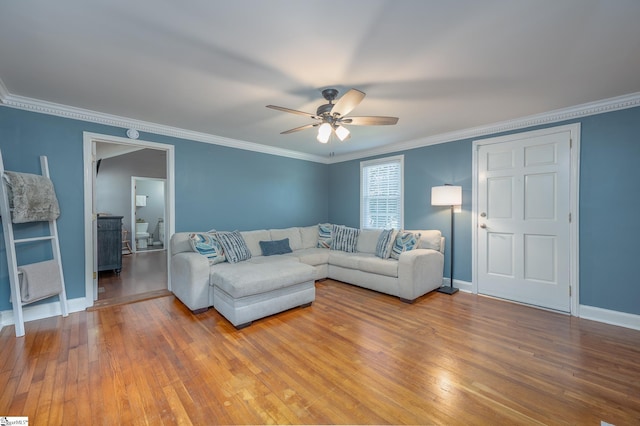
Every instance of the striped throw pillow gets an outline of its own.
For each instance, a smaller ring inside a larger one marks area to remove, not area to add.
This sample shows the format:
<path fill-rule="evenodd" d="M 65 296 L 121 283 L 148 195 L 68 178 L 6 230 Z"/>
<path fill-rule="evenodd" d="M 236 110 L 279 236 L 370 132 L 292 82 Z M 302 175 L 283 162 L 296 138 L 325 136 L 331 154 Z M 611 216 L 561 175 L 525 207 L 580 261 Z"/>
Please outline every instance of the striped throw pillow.
<path fill-rule="evenodd" d="M 331 250 L 341 250 L 347 252 L 356 252 L 357 241 L 360 231 L 359 229 L 347 227 L 342 225 L 333 225 L 332 233 L 333 235 L 333 239 L 331 247 Z"/>
<path fill-rule="evenodd" d="M 251 253 L 247 245 L 240 232 L 236 231 L 230 232 L 217 232 L 216 236 L 223 248 L 227 260 L 231 263 L 237 263 L 251 258 Z"/>
<path fill-rule="evenodd" d="M 375 255 L 383 259 L 389 258 L 391 253 L 394 241 L 395 233 L 393 228 L 388 230 L 383 230 L 378 239 Z"/>
<path fill-rule="evenodd" d="M 223 249 L 216 237 L 214 233 L 191 233 L 189 236 L 189 240 L 192 250 L 206 257 L 211 265 L 223 262 L 226 260 Z"/>
<path fill-rule="evenodd" d="M 421 233 L 413 233 L 406 231 L 399 231 L 394 242 L 391 253 L 391 258 L 398 259 L 403 252 L 412 250 L 416 248 L 421 236 Z"/>
<path fill-rule="evenodd" d="M 332 224 L 318 224 L 318 240 L 317 247 L 322 248 L 331 248 L 332 244 Z"/>

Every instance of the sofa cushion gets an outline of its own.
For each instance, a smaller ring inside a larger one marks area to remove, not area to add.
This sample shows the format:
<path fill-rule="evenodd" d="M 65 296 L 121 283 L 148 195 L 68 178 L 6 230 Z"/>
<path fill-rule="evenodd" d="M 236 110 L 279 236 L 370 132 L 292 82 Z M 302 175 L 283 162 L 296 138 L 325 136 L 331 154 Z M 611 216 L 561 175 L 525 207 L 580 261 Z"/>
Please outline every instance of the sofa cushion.
<path fill-rule="evenodd" d="M 329 258 L 329 264 L 346 268 L 353 269 L 359 269 L 359 258 L 360 254 L 356 253 L 350 253 L 339 251 L 331 251 Z"/>
<path fill-rule="evenodd" d="M 216 234 L 217 238 L 224 250 L 227 260 L 231 263 L 235 263 L 246 260 L 251 258 L 251 253 L 248 248 L 245 241 L 239 231 L 233 231 L 231 232 L 219 232 Z"/>
<path fill-rule="evenodd" d="M 314 226 L 303 227 L 299 228 L 301 236 L 302 245 L 301 249 L 314 248 L 318 247 L 318 225 L 312 225 Z"/>
<path fill-rule="evenodd" d="M 262 256 L 269 256 L 281 254 L 291 253 L 292 250 L 289 244 L 289 238 L 285 238 L 280 240 L 266 241 L 260 241 L 259 243 L 262 250 Z"/>
<path fill-rule="evenodd" d="M 356 247 L 360 230 L 355 228 L 348 227 L 341 225 L 333 225 L 332 230 L 332 237 L 331 250 L 339 250 L 351 253 L 356 252 Z"/>
<path fill-rule="evenodd" d="M 382 259 L 374 255 L 361 254 L 358 259 L 358 266 L 360 271 L 393 277 L 398 277 L 398 272 L 399 262 L 394 259 Z"/>
<path fill-rule="evenodd" d="M 261 241 L 267 241 L 272 239 L 269 230 L 255 230 L 253 231 L 243 231 L 239 234 L 241 234 L 252 256 L 262 256 L 262 250 L 259 243 Z"/>
<path fill-rule="evenodd" d="M 407 251 L 413 250 L 416 247 L 421 235 L 420 233 L 415 233 L 407 231 L 399 231 L 396 237 L 392 250 L 391 254 L 391 258 L 395 259 L 399 259 L 401 253 Z"/>
<path fill-rule="evenodd" d="M 420 231 L 421 235 L 419 243 L 418 248 L 427 249 L 432 249 L 437 251 L 441 251 L 441 238 L 442 236 L 440 230 L 427 230 L 423 231 Z"/>
<path fill-rule="evenodd" d="M 302 249 L 302 240 L 299 229 L 300 228 L 294 227 L 290 228 L 282 229 L 272 229 L 268 232 L 270 232 L 271 240 L 282 240 L 288 237 L 291 250 L 297 250 Z"/>
<path fill-rule="evenodd" d="M 318 238 L 317 247 L 321 248 L 325 248 L 329 249 L 332 245 L 332 225 L 327 223 L 323 224 L 318 224 Z"/>
<path fill-rule="evenodd" d="M 327 264 L 329 260 L 330 251 L 325 249 L 315 247 L 306 249 L 298 250 L 287 256 L 291 256 L 297 258 L 301 262 L 313 266 Z"/>
<path fill-rule="evenodd" d="M 233 297 L 238 298 L 270 291 L 313 280 L 315 279 L 315 269 L 308 265 L 293 260 L 286 262 L 270 262 L 257 264 L 249 262 L 245 262 L 238 264 L 222 264 L 212 268 L 211 283 Z"/>
<path fill-rule="evenodd" d="M 189 240 L 192 250 L 206 257 L 211 265 L 223 262 L 226 260 L 222 247 L 215 234 L 209 233 L 189 233 Z"/>
<path fill-rule="evenodd" d="M 356 247 L 357 252 L 374 254 L 376 250 L 376 246 L 380 235 L 383 230 L 375 229 L 364 229 L 360 231 Z"/>
<path fill-rule="evenodd" d="M 395 241 L 396 233 L 393 229 L 388 229 L 381 232 L 378 239 L 375 252 L 376 256 L 382 259 L 386 259 L 390 257 L 393 245 Z"/>

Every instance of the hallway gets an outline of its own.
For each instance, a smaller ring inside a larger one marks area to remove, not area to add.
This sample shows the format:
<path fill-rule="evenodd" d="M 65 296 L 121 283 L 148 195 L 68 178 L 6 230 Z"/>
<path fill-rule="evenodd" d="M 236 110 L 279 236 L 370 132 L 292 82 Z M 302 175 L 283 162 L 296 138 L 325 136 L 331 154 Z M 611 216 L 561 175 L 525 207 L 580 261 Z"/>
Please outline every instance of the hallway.
<path fill-rule="evenodd" d="M 158 297 L 172 294 L 167 290 L 168 282 L 166 256 L 166 250 L 158 251 L 140 252 L 128 255 L 123 255 L 122 262 L 122 270 L 119 276 L 114 271 L 103 271 L 99 273 L 98 282 L 98 299 L 90 309 L 94 309 Z"/>

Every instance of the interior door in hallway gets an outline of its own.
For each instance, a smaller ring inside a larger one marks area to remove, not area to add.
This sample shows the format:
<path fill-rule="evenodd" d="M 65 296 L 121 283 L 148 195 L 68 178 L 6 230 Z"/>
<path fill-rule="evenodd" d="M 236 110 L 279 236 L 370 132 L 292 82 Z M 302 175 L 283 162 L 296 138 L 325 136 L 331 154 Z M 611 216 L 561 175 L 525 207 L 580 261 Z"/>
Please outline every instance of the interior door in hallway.
<path fill-rule="evenodd" d="M 479 146 L 477 160 L 478 181 L 477 276 L 478 292 L 484 294 L 566 312 L 571 311 L 570 282 L 570 151 L 571 138 L 570 131 L 562 131 L 541 134 L 534 132 L 513 135 L 496 143 L 488 143 Z"/>

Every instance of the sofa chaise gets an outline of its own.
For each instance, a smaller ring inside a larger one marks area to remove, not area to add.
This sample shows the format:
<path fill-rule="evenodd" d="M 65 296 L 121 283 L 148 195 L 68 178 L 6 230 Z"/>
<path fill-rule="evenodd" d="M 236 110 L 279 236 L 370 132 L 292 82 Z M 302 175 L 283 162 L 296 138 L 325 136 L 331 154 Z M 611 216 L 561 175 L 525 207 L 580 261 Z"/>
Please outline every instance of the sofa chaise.
<path fill-rule="evenodd" d="M 198 233 L 181 232 L 172 235 L 170 245 L 171 256 L 170 269 L 172 291 L 193 313 L 200 313 L 212 306 L 236 327 L 241 328 L 260 318 L 300 306 L 309 306 L 315 299 L 315 281 L 330 278 L 398 297 L 405 302 L 409 302 L 443 285 L 444 239 L 438 230 L 403 231 L 359 230 L 337 225 L 321 224 L 312 226 L 265 230 Z M 226 241 L 227 251 L 214 245 Z M 241 246 L 239 259 L 236 251 Z"/>

